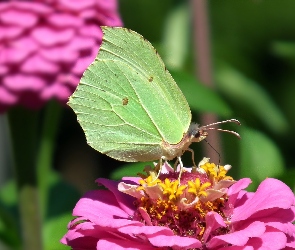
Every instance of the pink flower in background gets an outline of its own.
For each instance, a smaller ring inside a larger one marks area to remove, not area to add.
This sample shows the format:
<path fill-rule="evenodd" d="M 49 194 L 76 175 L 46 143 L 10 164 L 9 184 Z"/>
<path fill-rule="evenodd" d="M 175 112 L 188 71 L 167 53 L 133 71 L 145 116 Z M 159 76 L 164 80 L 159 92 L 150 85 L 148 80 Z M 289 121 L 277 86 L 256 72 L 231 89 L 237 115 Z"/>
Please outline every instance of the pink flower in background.
<path fill-rule="evenodd" d="M 155 249 L 189 249 L 212 250 L 222 249 L 226 250 L 249 249 L 295 249 L 295 227 L 292 223 L 295 219 L 294 195 L 288 186 L 278 180 L 269 178 L 263 181 L 254 193 L 243 190 L 251 183 L 250 179 L 243 179 L 236 181 L 225 175 L 230 166 L 219 167 L 209 162 L 203 161 L 198 169 L 191 170 L 187 169 L 181 174 L 180 183 L 178 179 L 179 172 L 175 172 L 169 165 L 165 164 L 158 179 L 152 169 L 147 170 L 148 175 L 138 178 L 126 178 L 120 183 L 110 180 L 100 179 L 96 181 L 105 186 L 107 190 L 90 191 L 81 198 L 74 209 L 73 215 L 77 217 L 68 224 L 68 231 L 61 241 L 62 243 L 70 246 L 74 249 L 138 249 L 142 250 Z"/>
<path fill-rule="evenodd" d="M 65 103 L 78 84 L 83 72 L 96 56 L 102 37 L 102 33 L 99 26 L 122 26 L 117 10 L 117 0 L 48 0 L 38 1 L 31 1 L 12 1 L 0 2 L 0 112 L 6 111 L 10 106 L 21 105 L 31 108 L 39 108 L 44 103 L 53 98 Z"/>

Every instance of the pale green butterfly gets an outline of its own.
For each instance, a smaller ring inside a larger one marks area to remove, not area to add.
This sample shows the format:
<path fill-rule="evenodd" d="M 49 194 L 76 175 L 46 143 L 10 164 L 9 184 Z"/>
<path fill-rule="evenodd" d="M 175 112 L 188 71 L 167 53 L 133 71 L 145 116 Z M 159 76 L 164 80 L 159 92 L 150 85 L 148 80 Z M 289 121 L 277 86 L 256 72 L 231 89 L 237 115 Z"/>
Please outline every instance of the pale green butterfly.
<path fill-rule="evenodd" d="M 148 41 L 137 33 L 125 28 L 102 27 L 104 35 L 101 47 L 98 55 L 92 64 L 86 69 L 76 90 L 70 98 L 68 103 L 75 112 L 86 136 L 88 144 L 98 151 L 115 159 L 128 162 L 162 160 L 171 160 L 177 157 L 180 161 L 180 156 L 187 150 L 192 142 L 199 142 L 207 136 L 206 130 L 216 129 L 211 127 L 215 123 L 201 127 L 197 124 L 191 123 L 191 112 L 188 104 L 183 94 L 166 68 L 158 53 Z M 216 123 L 234 122 L 239 124 L 238 120 L 233 119 Z M 232 133 L 239 136 L 236 132 L 225 130 L 217 129 L 223 131 Z"/>

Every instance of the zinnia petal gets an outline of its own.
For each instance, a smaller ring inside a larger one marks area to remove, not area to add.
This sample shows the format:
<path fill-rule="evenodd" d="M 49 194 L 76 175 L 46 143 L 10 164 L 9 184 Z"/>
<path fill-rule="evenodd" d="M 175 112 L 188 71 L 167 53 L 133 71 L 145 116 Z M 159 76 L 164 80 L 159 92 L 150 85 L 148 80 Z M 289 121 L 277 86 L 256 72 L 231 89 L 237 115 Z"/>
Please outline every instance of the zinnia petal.
<path fill-rule="evenodd" d="M 83 72 L 95 58 L 102 40 L 101 25 L 114 26 L 121 26 L 122 22 L 118 13 L 116 0 L 99 0 L 81 0 L 77 1 L 65 0 L 41 1 L 0 1 L 0 79 L 0 85 L 2 89 L 0 97 L 0 112 L 4 112 L 14 105 L 20 105 L 30 108 L 37 109 L 51 99 L 55 99 L 64 104 L 68 101 L 68 97 L 72 94 L 78 84 Z M 23 75 L 23 79 L 31 78 L 30 85 L 25 79 L 22 87 L 20 82 L 16 82 L 13 87 L 9 78 L 15 76 Z M 45 83 L 40 90 L 40 81 Z M 84 16 L 88 12 L 92 12 L 91 16 Z"/>
<path fill-rule="evenodd" d="M 289 208 L 293 205 L 294 195 L 290 189 L 290 188 L 280 181 L 272 178 L 268 178 L 261 183 L 258 188 L 254 195 L 251 199 L 247 200 L 245 204 L 235 209 L 231 221 L 234 222 L 238 220 L 242 220 L 248 218 L 255 213 L 262 210 L 275 207 L 278 208 Z"/>
<path fill-rule="evenodd" d="M 165 162 L 160 174 L 156 174 L 155 169 L 151 167 L 145 169 L 146 174 L 141 174 L 142 178 L 125 177 L 121 183 L 105 179 L 97 179 L 98 183 L 104 185 L 108 190 L 90 191 L 78 202 L 72 214 L 78 217 L 69 223 L 68 232 L 61 241 L 75 249 L 106 249 L 111 247 L 115 249 L 170 249 L 174 250 L 185 249 L 214 250 L 221 249 L 225 250 L 284 249 L 295 249 L 295 232 L 294 217 L 295 219 L 294 195 L 286 185 L 276 179 L 267 179 L 261 183 L 256 192 L 251 193 L 244 190 L 250 183 L 251 179 L 243 179 L 236 182 L 232 180 L 232 185 L 227 188 L 223 188 L 222 179 L 230 181 L 231 176 L 226 176 L 226 170 L 220 166 L 210 163 L 210 172 L 206 166 L 201 164 L 198 170 L 182 169 L 181 177 Z M 210 201 L 202 200 L 198 195 L 203 196 L 206 191 L 217 187 L 224 192 L 222 196 Z M 217 177 L 221 168 L 222 174 L 221 179 L 211 179 L 213 175 Z M 202 192 L 188 192 L 188 190 L 194 189 L 198 190 L 202 186 Z M 207 164 L 208 160 L 202 163 Z"/>

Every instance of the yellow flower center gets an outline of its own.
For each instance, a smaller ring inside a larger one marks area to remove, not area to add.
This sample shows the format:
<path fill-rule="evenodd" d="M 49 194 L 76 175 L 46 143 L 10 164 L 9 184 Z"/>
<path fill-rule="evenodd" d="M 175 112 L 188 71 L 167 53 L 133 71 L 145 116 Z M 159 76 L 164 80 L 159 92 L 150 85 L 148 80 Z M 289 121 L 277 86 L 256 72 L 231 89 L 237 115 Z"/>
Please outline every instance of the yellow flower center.
<path fill-rule="evenodd" d="M 180 173 L 176 172 L 161 174 L 156 179 L 154 173 L 146 178 L 139 181 L 140 185 L 138 186 L 137 191 L 142 192 L 143 196 L 134 203 L 141 211 L 136 213 L 134 218 L 146 223 L 141 214 L 143 209 L 149 216 L 149 222 L 156 226 L 164 226 L 168 227 L 177 235 L 197 238 L 201 241 L 206 228 L 206 215 L 210 212 L 217 212 L 226 222 L 226 217 L 223 211 L 227 197 L 225 191 L 226 188 L 222 188 L 222 183 L 217 185 L 221 190 L 214 189 L 216 183 L 225 180 L 232 180 L 232 177 L 226 176 L 227 170 L 222 166 L 217 166 L 212 163 L 206 162 L 196 171 L 188 172 L 186 171 L 182 172 L 180 181 L 178 178 Z"/>

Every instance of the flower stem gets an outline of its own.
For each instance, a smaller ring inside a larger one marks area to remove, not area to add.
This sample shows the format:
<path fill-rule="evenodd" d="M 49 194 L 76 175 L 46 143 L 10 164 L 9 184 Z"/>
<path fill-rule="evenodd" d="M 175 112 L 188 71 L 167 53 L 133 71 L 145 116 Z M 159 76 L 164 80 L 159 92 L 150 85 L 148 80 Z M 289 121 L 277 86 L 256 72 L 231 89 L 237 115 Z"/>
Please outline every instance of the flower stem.
<path fill-rule="evenodd" d="M 36 163 L 35 159 L 37 144 L 38 112 L 29 111 L 22 108 L 15 108 L 10 110 L 8 114 L 11 136 L 14 157 L 15 175 L 17 186 L 20 217 L 21 217 L 21 229 L 23 241 L 23 249 L 28 250 L 35 249 L 42 250 L 42 237 L 41 239 L 42 231 L 38 195 L 36 172 Z"/>
<path fill-rule="evenodd" d="M 197 77 L 203 84 L 209 87 L 214 88 L 212 68 L 211 65 L 210 37 L 210 32 L 208 20 L 207 0 L 192 0 L 191 3 L 193 15 L 194 37 L 195 56 Z M 219 137 L 217 131 L 212 130 L 207 140 L 214 149 L 221 154 L 221 149 Z M 203 114 L 201 117 L 201 124 L 209 124 L 214 123 L 218 121 L 216 114 Z M 205 150 L 205 155 L 209 157 L 213 162 L 219 162 L 218 155 L 208 146 Z"/>
<path fill-rule="evenodd" d="M 42 219 L 45 220 L 47 213 L 49 193 L 50 180 L 49 178 L 51 170 L 52 164 L 54 146 L 59 123 L 62 110 L 61 106 L 54 101 L 50 101 L 47 105 L 42 123 L 41 139 L 39 147 L 39 151 L 37 161 L 37 176 L 39 189 L 39 193 L 41 208 Z"/>

